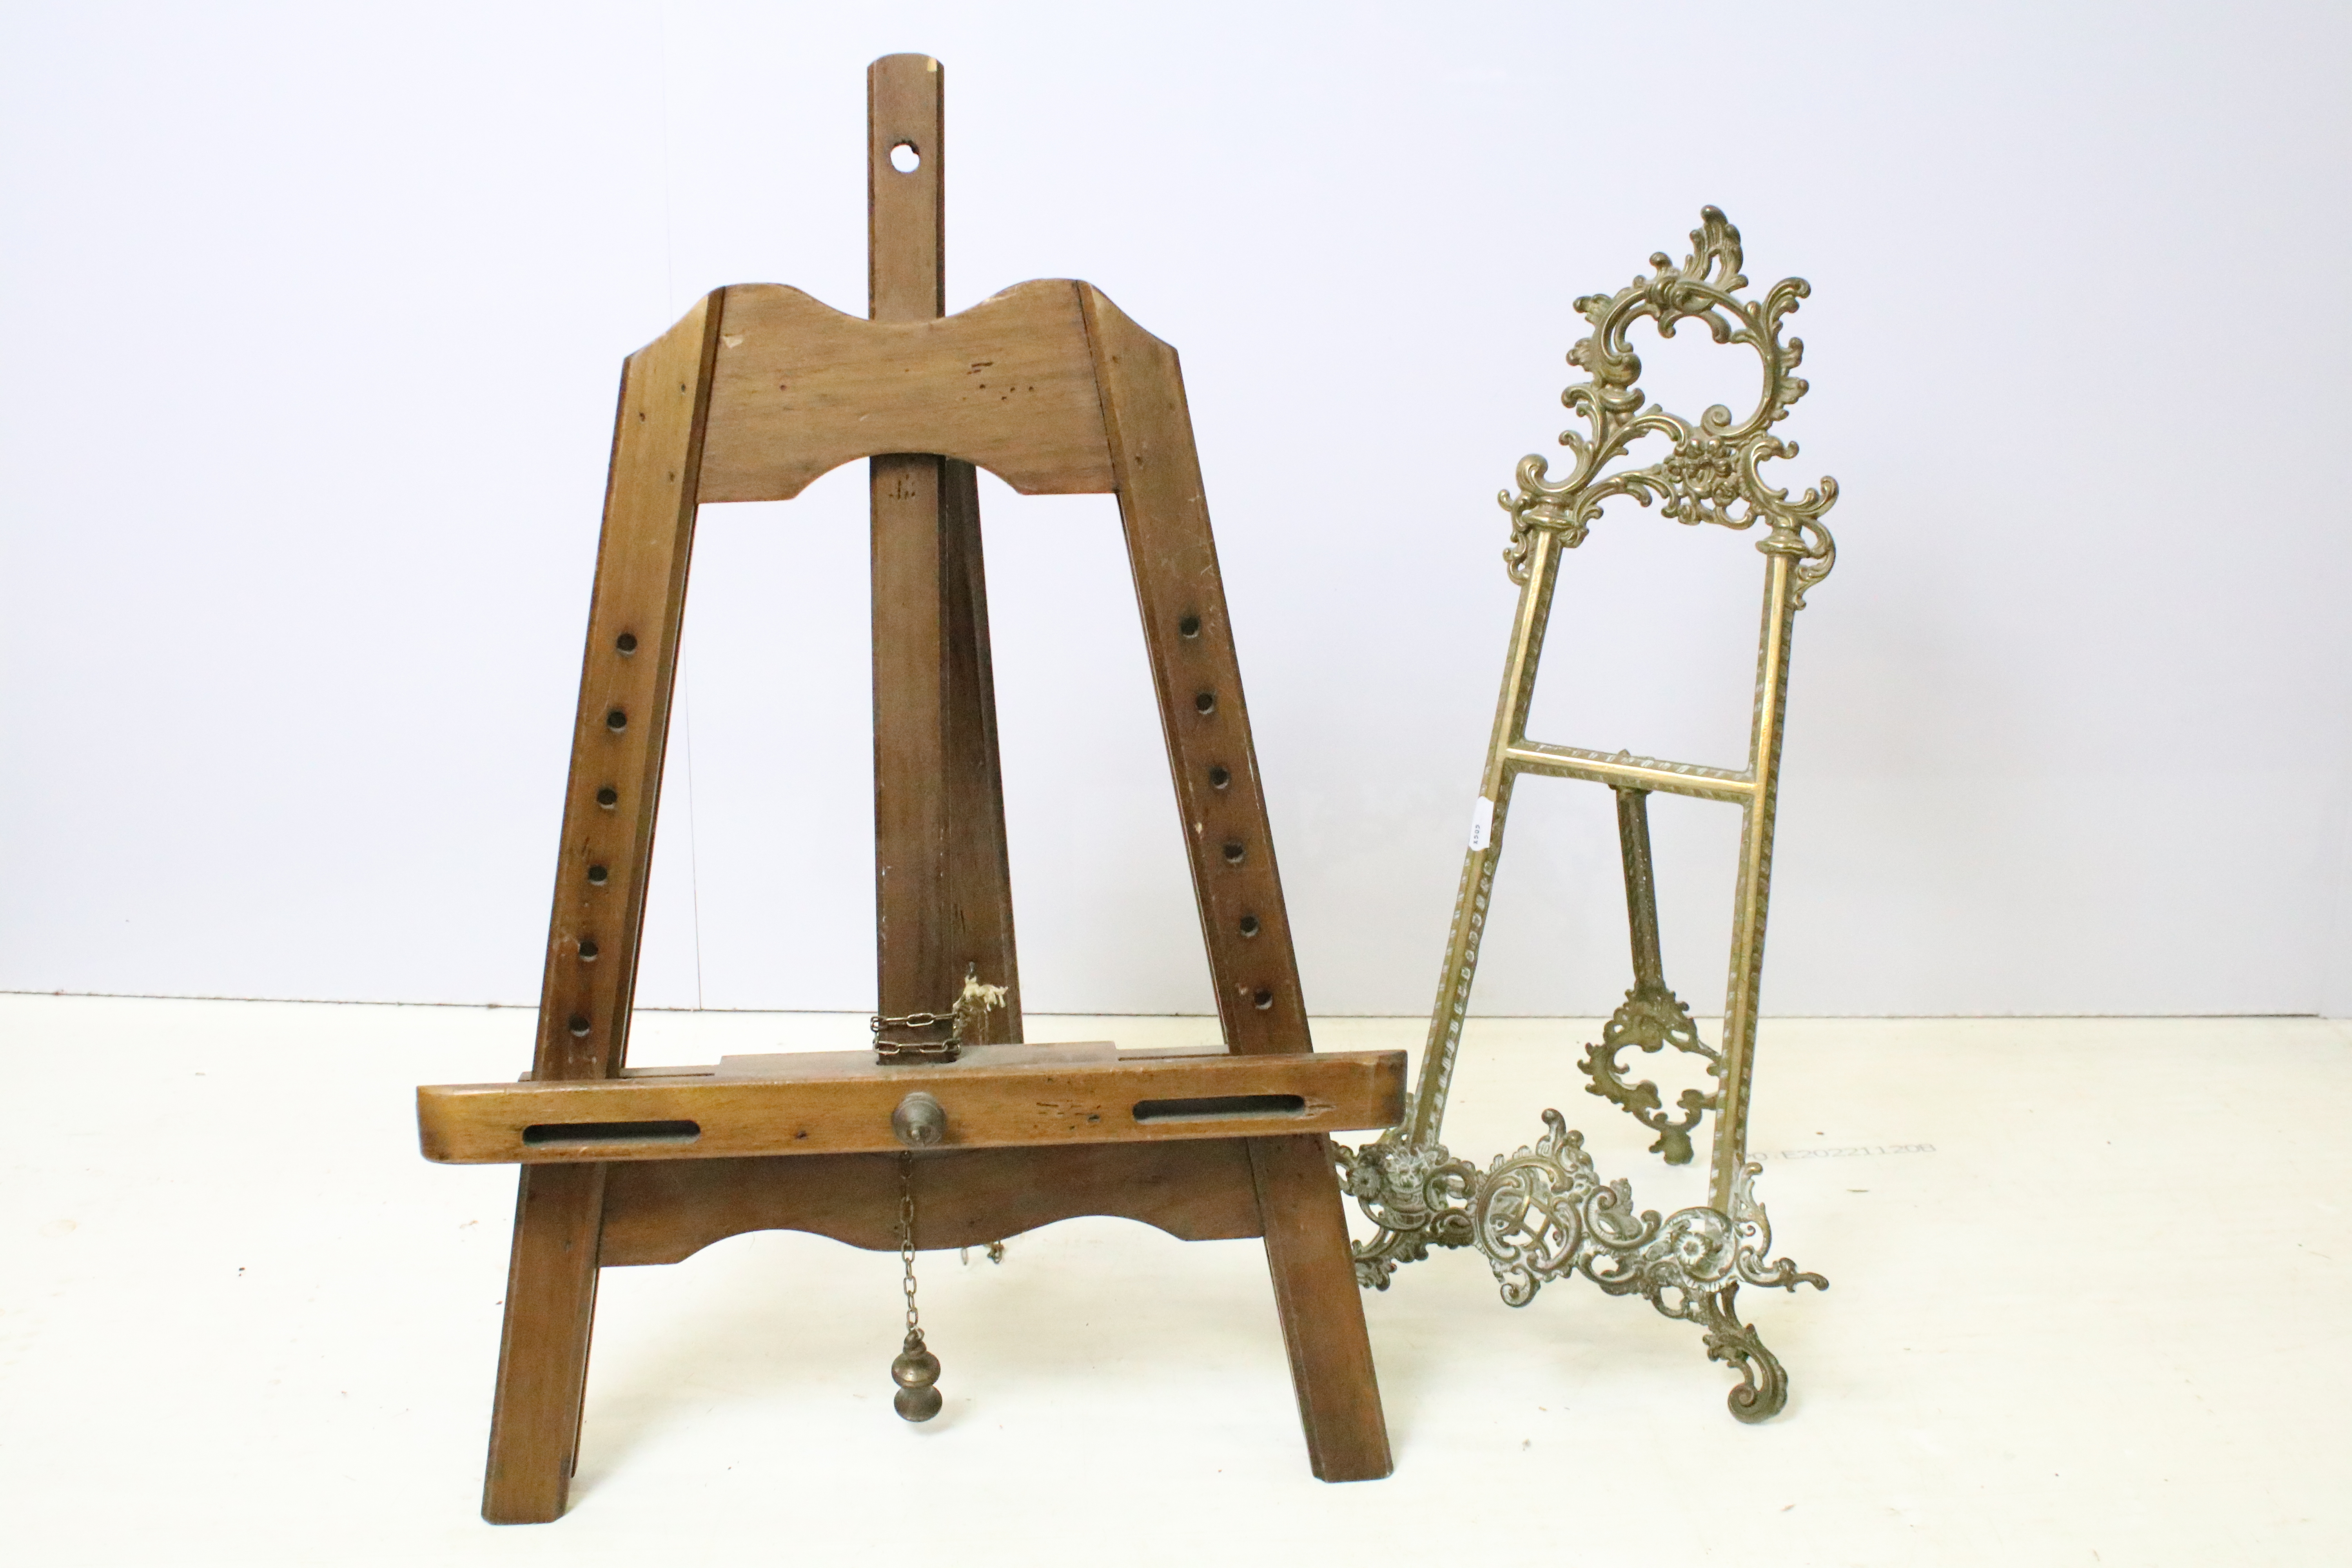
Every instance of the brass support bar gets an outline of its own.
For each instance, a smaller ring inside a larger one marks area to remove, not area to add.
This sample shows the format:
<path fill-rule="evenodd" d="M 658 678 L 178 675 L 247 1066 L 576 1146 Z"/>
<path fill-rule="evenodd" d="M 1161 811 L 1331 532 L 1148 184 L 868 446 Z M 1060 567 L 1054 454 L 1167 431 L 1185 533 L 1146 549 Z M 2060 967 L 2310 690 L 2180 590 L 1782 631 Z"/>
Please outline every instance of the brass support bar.
<path fill-rule="evenodd" d="M 1677 1098 L 1678 1116 L 1666 1111 L 1658 1084 L 1646 1079 L 1629 1083 L 1621 1054 L 1629 1047 L 1654 1053 L 1668 1047 L 1706 1058 L 1711 1073 L 1721 1074 L 1720 1055 L 1702 1042 L 1687 1009 L 1664 983 L 1646 806 L 1647 792 L 1623 787 L 1615 792 L 1635 984 L 1605 1025 L 1601 1041 L 1589 1047 L 1580 1068 L 1591 1081 L 1588 1091 L 1613 1102 L 1660 1136 L 1652 1148 L 1672 1164 L 1687 1164 L 1695 1155 L 1689 1136 L 1708 1110 L 1719 1108 L 1719 1097 L 1698 1089 L 1685 1089 Z"/>
<path fill-rule="evenodd" d="M 1769 892 L 1779 772 L 1784 730 L 1790 639 L 1799 602 L 1798 556 L 1769 550 L 1749 766 L 1757 786 L 1744 816 L 1736 889 L 1728 978 L 1720 1046 L 1722 1072 L 1710 1166 L 1710 1205 L 1727 1210 L 1747 1156 L 1747 1127 Z"/>
<path fill-rule="evenodd" d="M 1504 763 L 1516 771 L 1592 781 L 1617 788 L 1674 794 L 1746 805 L 1753 797 L 1756 785 L 1748 773 L 1617 753 L 1613 756 L 1582 749 L 1552 745 L 1516 738 L 1503 752 Z"/>
<path fill-rule="evenodd" d="M 1481 935 L 1501 849 L 1514 773 L 1507 758 L 1513 743 L 1524 732 L 1559 562 L 1559 536 L 1546 531 L 1530 540 L 1528 562 L 1515 617 L 1470 845 L 1465 859 L 1439 987 L 1417 1079 L 1412 1116 L 1408 1128 L 1390 1131 L 1383 1142 L 1425 1144 L 1437 1139 L 1475 971 Z"/>
<path fill-rule="evenodd" d="M 1646 791 L 1620 787 L 1615 794 L 1628 909 L 1633 963 L 1637 990 L 1657 990 L 1664 987 L 1652 856 L 1646 812 Z"/>

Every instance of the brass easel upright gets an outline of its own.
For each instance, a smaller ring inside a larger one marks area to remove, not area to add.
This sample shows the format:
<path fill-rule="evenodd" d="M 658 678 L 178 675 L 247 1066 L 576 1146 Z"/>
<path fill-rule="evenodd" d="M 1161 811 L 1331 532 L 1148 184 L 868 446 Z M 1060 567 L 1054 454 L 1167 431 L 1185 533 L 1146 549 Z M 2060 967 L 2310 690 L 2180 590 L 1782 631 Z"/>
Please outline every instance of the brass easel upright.
<path fill-rule="evenodd" d="M 1392 1125 L 1403 1113 L 1402 1052 L 1313 1055 L 1176 353 L 1085 282 L 1030 281 L 943 319 L 941 72 L 933 59 L 900 54 L 869 70 L 870 319 L 851 318 L 781 285 L 722 288 L 626 363 L 580 691 L 533 1070 L 528 1081 L 421 1089 L 420 1133 L 428 1159 L 522 1165 L 483 1511 L 494 1522 L 546 1521 L 562 1512 L 577 1453 L 596 1283 L 602 1268 L 679 1261 L 719 1238 L 759 1228 L 804 1229 L 906 1258 L 908 1346 L 891 1369 L 908 1420 L 939 1409 L 938 1373 L 913 1312 L 917 1250 L 982 1245 L 1078 1214 L 1135 1217 L 1188 1239 L 1263 1237 L 1314 1472 L 1328 1481 L 1385 1476 L 1391 1459 L 1327 1133 Z M 624 1067 L 692 535 L 700 504 L 790 499 L 829 468 L 871 458 L 878 985 L 876 1052 L 728 1058 L 711 1067 Z M 1120 1053 L 1109 1045 L 1023 1045 L 994 720 L 975 468 L 1027 492 L 1118 495 L 1223 1029 L 1223 1051 Z"/>
<path fill-rule="evenodd" d="M 1339 1152 L 1343 1178 L 1380 1233 L 1356 1249 L 1360 1281 L 1384 1289 L 1400 1264 L 1426 1258 L 1430 1247 L 1477 1247 L 1487 1258 L 1508 1303 L 1525 1306 L 1545 1282 L 1581 1272 L 1610 1294 L 1641 1294 L 1665 1315 L 1699 1323 L 1710 1355 L 1742 1373 L 1729 1406 L 1742 1421 L 1766 1420 L 1786 1404 L 1785 1372 L 1734 1309 L 1740 1284 L 1786 1288 L 1827 1282 L 1770 1255 L 1770 1235 L 1746 1143 L 1793 616 L 1834 563 L 1834 543 L 1821 520 L 1838 495 L 1833 479 L 1794 499 L 1759 477 L 1759 464 L 1798 452 L 1772 433 L 1807 387 L 1795 374 L 1803 344 L 1780 339 L 1781 323 L 1810 290 L 1801 279 L 1782 279 L 1758 300 L 1744 300 L 1740 237 L 1719 210 L 1708 206 L 1682 265 L 1654 254 L 1652 276 L 1576 302 L 1592 330 L 1568 356 L 1591 376 L 1562 395 L 1589 429 L 1561 434 L 1575 461 L 1559 480 L 1538 455 L 1519 463 L 1517 489 L 1499 498 L 1514 521 L 1505 563 L 1521 590 L 1411 1121 L 1364 1149 Z M 1591 1087 L 1658 1134 L 1652 1150 L 1674 1164 L 1692 1160 L 1691 1132 L 1714 1114 L 1708 1203 L 1664 1216 L 1633 1210 L 1629 1183 L 1605 1184 L 1558 1110 L 1544 1110 L 1545 1136 L 1485 1169 L 1450 1155 L 1439 1138 L 1514 787 L 1523 773 L 1601 783 L 1615 791 L 1635 984 L 1580 1064 Z M 1736 771 L 1530 741 L 1525 729 L 1562 552 L 1580 544 L 1607 500 L 1627 496 L 1684 524 L 1763 530 L 1764 590 L 1749 758 Z M 1719 1044 L 1706 1046 L 1686 1007 L 1664 984 L 1645 801 L 1656 792 L 1729 803 L 1743 812 L 1727 1001 Z M 1759 356 L 1764 380 L 1758 405 L 1738 421 L 1718 405 L 1693 422 L 1644 402 L 1628 329 L 1646 319 L 1665 337 L 1687 321 Z M 1619 1055 L 1631 1046 L 1654 1053 L 1668 1047 L 1702 1058 L 1715 1089 L 1685 1089 L 1670 1114 L 1654 1082 L 1625 1080 Z M 1671 452 L 1651 466 L 1611 468 L 1644 437 L 1663 438 Z"/>

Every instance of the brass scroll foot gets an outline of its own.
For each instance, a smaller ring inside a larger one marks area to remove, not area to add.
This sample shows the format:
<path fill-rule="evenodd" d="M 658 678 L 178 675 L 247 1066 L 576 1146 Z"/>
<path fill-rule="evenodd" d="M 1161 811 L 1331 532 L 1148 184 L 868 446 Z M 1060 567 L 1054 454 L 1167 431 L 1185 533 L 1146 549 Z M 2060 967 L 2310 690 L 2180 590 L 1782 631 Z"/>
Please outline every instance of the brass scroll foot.
<path fill-rule="evenodd" d="M 1735 1310 L 1738 1285 L 1728 1283 L 1718 1291 L 1698 1297 L 1696 1320 L 1703 1325 L 1708 1359 L 1725 1362 L 1741 1373 L 1742 1383 L 1728 1393 L 1727 1403 L 1732 1416 L 1745 1424 L 1758 1424 L 1777 1415 L 1786 1405 L 1788 1389 L 1787 1373 L 1779 1360 L 1765 1347 L 1754 1327 L 1740 1323 Z M 1812 1276 L 1803 1276 L 1825 1289 L 1827 1283 Z"/>

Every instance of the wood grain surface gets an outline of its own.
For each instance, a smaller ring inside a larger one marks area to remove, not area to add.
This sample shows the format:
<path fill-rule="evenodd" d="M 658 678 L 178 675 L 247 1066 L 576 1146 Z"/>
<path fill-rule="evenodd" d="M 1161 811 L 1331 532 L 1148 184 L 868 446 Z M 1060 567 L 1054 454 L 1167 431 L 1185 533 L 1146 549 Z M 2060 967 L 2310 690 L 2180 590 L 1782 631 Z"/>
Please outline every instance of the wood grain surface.
<path fill-rule="evenodd" d="M 881 1012 L 894 1016 L 948 1008 L 969 973 L 1004 990 L 1004 1005 L 983 1016 L 970 1033 L 977 1042 L 1022 1038 L 1018 966 L 1004 822 L 976 470 L 970 462 L 924 450 L 871 458 L 873 679 L 875 737 L 877 992 Z M 929 58 L 899 54 L 875 62 L 868 71 L 869 318 L 876 322 L 932 322 L 945 310 L 943 71 Z M 964 387 L 987 390 L 992 364 L 958 366 Z"/>
<path fill-rule="evenodd" d="M 736 285 L 724 289 L 711 438 L 705 451 L 701 494 L 706 502 L 788 500 L 832 468 L 879 453 L 938 453 L 983 467 L 1023 493 L 1102 493 L 1114 489 L 1076 285 L 1065 279 L 1019 284 L 964 311 L 938 321 L 870 321 L 846 315 L 787 285 Z"/>
<path fill-rule="evenodd" d="M 700 304 L 667 333 L 626 361 L 589 618 L 544 974 L 534 1073 L 538 1079 L 608 1077 L 624 1062 L 656 824 L 698 499 L 695 480 L 707 419 L 709 369 L 716 323 Z"/>
<path fill-rule="evenodd" d="M 1402 1053 L 1314 1056 L 1177 355 L 1085 283 L 1032 281 L 944 319 L 942 75 L 935 60 L 893 55 L 869 69 L 869 321 L 848 316 L 786 286 L 719 289 L 625 364 L 575 728 L 533 1071 L 528 1082 L 422 1089 L 419 1128 L 430 1159 L 523 1163 L 483 1510 L 499 1523 L 557 1518 L 573 1469 L 599 1266 L 677 1260 L 722 1237 L 764 1226 L 805 1229 L 872 1248 L 895 1245 L 898 1207 L 890 1110 L 919 1083 L 948 1108 L 946 1145 L 915 1157 L 918 1247 L 971 1246 L 1082 1213 L 1126 1215 L 1195 1239 L 1263 1234 L 1315 1473 L 1332 1481 L 1386 1475 L 1390 1455 L 1326 1131 L 1386 1126 L 1402 1115 Z M 977 1060 L 964 1070 L 743 1062 L 668 1074 L 625 1068 L 625 1050 L 696 510 L 700 501 L 788 500 L 833 467 L 873 459 L 878 997 L 886 1013 L 939 1010 L 951 1004 L 967 965 L 1014 992 L 1013 1006 L 982 1026 L 985 1042 L 1021 1038 L 975 465 L 1028 493 L 1117 492 L 1227 1052 L 1149 1060 Z"/>
<path fill-rule="evenodd" d="M 1185 1240 L 1244 1238 L 1260 1235 L 1262 1223 L 1247 1144 L 1258 1140 L 1213 1140 L 956 1151 L 918 1156 L 911 1164 L 918 1203 L 917 1246 L 923 1249 L 982 1246 L 1075 1216 L 1104 1215 L 1144 1222 Z M 609 1165 L 601 1260 L 606 1267 L 677 1262 L 727 1237 L 764 1228 L 807 1231 L 873 1251 L 898 1247 L 898 1157 L 887 1153 L 633 1162 Z"/>
<path fill-rule="evenodd" d="M 1381 1479 L 1391 1473 L 1393 1464 L 1341 1199 L 1333 1174 L 1327 1139 L 1317 1137 L 1251 1139 L 1248 1143 L 1268 1262 L 1313 1471 L 1319 1479 L 1339 1482 Z"/>
<path fill-rule="evenodd" d="M 1177 354 L 1090 287 L 1081 288 L 1130 560 L 1226 1045 L 1239 1056 L 1276 1054 L 1313 1060 L 1307 1021 Z M 1393 1468 L 1341 1201 L 1323 1137 L 1250 1139 L 1249 1144 L 1266 1252 L 1313 1471 L 1333 1482 L 1383 1478 Z"/>
<path fill-rule="evenodd" d="M 592 1163 L 528 1168 L 521 1172 L 482 1503 L 482 1516 L 491 1523 L 545 1522 L 562 1514 L 575 1462 L 599 1267 L 607 1166 Z"/>
<path fill-rule="evenodd" d="M 429 1086 L 417 1090 L 420 1139 L 426 1158 L 441 1163 L 551 1163 L 887 1152 L 899 1148 L 891 1114 L 910 1092 L 929 1092 L 947 1111 L 942 1149 L 1171 1140 L 1348 1131 L 1391 1126 L 1402 1116 L 1402 1051 L 1248 1057 L 1204 1056 L 1127 1062 L 1023 1063 L 971 1068 L 876 1067 L 807 1075 L 630 1077 L 606 1080 Z"/>
<path fill-rule="evenodd" d="M 1311 1049 L 1308 1026 L 1177 354 L 1089 286 L 1081 286 L 1129 557 L 1224 1040 L 1237 1054 Z"/>
<path fill-rule="evenodd" d="M 538 1024 L 533 1080 L 604 1079 L 620 1071 L 625 1057 L 692 537 L 717 321 L 707 301 L 625 364 L 580 689 Z M 562 1512 L 576 1447 L 593 1319 L 604 1167 L 590 1164 L 521 1173 L 482 1509 L 491 1522 L 539 1522 Z"/>

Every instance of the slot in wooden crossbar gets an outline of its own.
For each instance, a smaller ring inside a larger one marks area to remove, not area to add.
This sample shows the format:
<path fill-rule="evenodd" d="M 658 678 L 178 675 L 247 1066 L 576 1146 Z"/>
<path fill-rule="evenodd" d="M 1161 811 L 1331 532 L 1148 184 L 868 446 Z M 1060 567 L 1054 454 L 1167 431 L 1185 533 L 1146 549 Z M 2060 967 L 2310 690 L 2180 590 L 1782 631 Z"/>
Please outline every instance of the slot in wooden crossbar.
<path fill-rule="evenodd" d="M 599 1080 L 428 1086 L 416 1091 L 421 1141 L 426 1159 L 447 1163 L 549 1163 L 895 1152 L 890 1115 L 906 1095 L 919 1089 L 935 1096 L 947 1112 L 944 1149 L 1197 1139 L 1271 1133 L 1320 1133 L 1391 1126 L 1402 1117 L 1402 1051 L 1247 1056 L 1203 1056 L 1047 1066 L 892 1067 L 831 1063 L 806 1076 L 729 1075 L 708 1068 Z"/>

